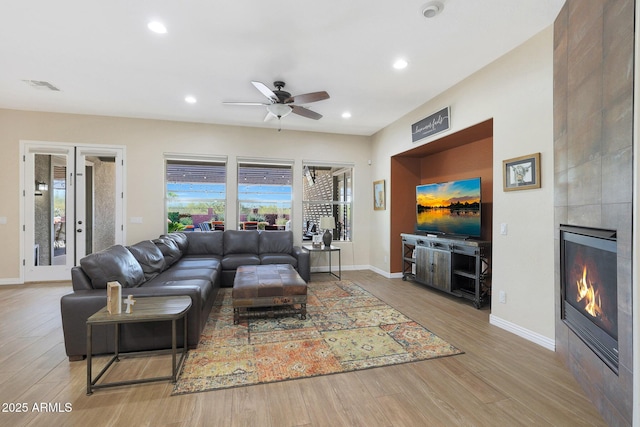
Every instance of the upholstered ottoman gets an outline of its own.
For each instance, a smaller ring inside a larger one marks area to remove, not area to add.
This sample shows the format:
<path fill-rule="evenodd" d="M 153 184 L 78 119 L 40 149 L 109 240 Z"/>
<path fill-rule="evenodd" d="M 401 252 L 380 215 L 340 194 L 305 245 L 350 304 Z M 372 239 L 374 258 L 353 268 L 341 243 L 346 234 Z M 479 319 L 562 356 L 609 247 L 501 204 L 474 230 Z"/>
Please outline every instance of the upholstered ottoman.
<path fill-rule="evenodd" d="M 239 323 L 240 318 L 272 316 L 284 314 L 299 314 L 301 319 L 306 319 L 307 284 L 290 264 L 274 264 L 272 265 L 259 265 L 241 266 L 237 268 L 232 291 L 232 296 L 234 312 L 234 324 Z"/>

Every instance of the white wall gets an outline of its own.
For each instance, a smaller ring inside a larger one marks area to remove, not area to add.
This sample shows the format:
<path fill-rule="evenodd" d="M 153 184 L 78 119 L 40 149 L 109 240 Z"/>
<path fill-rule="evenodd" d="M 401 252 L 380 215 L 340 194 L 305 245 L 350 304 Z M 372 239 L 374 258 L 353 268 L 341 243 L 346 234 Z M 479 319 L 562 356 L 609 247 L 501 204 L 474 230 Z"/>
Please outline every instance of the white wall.
<path fill-rule="evenodd" d="M 553 29 L 550 27 L 506 55 L 373 136 L 372 178 L 390 180 L 390 157 L 397 154 L 492 118 L 494 127 L 493 163 L 493 278 L 492 321 L 508 328 L 521 329 L 534 340 L 543 341 L 551 346 L 555 336 L 554 315 L 554 259 L 553 180 Z M 541 153 L 542 188 L 524 191 L 502 192 L 502 160 L 537 152 Z M 451 106 L 451 131 L 415 143 L 411 143 L 411 124 L 446 106 Z M 389 272 L 389 259 L 400 254 L 389 254 L 390 240 L 401 238 L 378 232 L 373 236 L 370 254 L 371 263 L 375 268 Z M 370 225 L 375 229 L 390 230 L 390 211 L 375 211 Z M 501 290 L 506 292 L 506 304 L 498 304 L 497 293 Z M 508 235 L 499 235 L 501 223 L 508 223 Z"/>
<path fill-rule="evenodd" d="M 126 210 L 125 218 L 128 244 L 156 237 L 163 232 L 166 221 L 164 214 L 164 153 L 177 153 L 228 156 L 228 182 L 229 186 L 227 218 L 235 225 L 236 175 L 236 157 L 288 159 L 294 161 L 294 172 L 301 179 L 294 181 L 293 229 L 296 243 L 301 243 L 302 213 L 302 161 L 309 160 L 331 162 L 352 162 L 354 166 L 354 200 L 353 243 L 337 242 L 342 248 L 342 262 L 345 267 L 369 265 L 369 214 L 372 201 L 370 169 L 367 162 L 370 158 L 370 138 L 354 136 L 267 129 L 235 127 L 164 121 L 17 111 L 0 109 L 0 145 L 2 152 L 0 159 L 0 217 L 7 217 L 7 223 L 0 225 L 0 283 L 9 283 L 20 276 L 21 255 L 19 250 L 21 235 L 19 172 L 19 146 L 21 140 L 49 141 L 82 144 L 105 144 L 126 146 Z M 129 223 L 130 217 L 142 217 L 142 224 Z"/>

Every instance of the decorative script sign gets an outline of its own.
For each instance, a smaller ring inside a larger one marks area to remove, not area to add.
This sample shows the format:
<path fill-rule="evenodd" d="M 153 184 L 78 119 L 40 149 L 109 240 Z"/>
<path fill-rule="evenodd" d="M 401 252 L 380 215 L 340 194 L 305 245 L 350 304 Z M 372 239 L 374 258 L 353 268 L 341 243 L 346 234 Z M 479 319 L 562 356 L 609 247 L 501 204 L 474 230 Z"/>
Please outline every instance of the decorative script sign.
<path fill-rule="evenodd" d="M 448 130 L 450 126 L 450 107 L 446 107 L 412 125 L 412 142 L 415 142 L 426 137 Z"/>

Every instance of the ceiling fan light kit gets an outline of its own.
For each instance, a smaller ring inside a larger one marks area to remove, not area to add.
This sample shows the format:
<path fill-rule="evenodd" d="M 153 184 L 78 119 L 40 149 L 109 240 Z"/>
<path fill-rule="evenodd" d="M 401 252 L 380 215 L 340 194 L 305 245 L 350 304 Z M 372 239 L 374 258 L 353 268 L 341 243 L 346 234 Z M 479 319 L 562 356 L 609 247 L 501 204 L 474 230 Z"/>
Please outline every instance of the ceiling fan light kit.
<path fill-rule="evenodd" d="M 287 105 L 280 104 L 276 103 L 272 104 L 271 104 L 266 107 L 269 112 L 270 113 L 278 118 L 281 118 L 286 116 L 292 112 L 292 108 Z"/>

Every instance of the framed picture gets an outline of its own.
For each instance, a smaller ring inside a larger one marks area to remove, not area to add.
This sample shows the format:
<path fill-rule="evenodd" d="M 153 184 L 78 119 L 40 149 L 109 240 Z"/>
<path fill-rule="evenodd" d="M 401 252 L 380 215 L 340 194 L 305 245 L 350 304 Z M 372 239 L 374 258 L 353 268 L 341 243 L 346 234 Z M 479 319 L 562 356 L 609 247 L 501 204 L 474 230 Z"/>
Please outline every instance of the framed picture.
<path fill-rule="evenodd" d="M 540 176 L 540 153 L 528 155 L 515 158 L 503 161 L 503 173 L 504 177 L 503 186 L 503 191 L 511 191 L 531 189 L 541 187 Z"/>
<path fill-rule="evenodd" d="M 386 206 L 385 200 L 386 198 L 385 184 L 385 180 L 377 180 L 379 181 L 374 181 L 373 185 L 374 199 L 374 210 L 385 210 Z"/>

